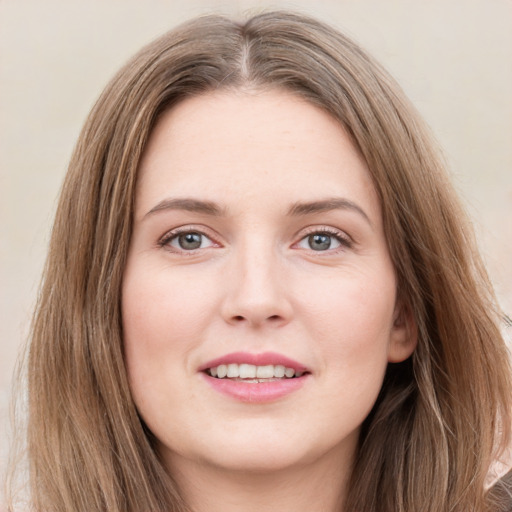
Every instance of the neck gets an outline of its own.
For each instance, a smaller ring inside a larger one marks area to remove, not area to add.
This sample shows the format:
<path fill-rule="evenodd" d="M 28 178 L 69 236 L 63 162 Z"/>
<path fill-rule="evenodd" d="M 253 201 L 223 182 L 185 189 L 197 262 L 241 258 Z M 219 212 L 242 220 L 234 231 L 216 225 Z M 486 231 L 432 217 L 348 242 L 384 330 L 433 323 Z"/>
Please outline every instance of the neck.
<path fill-rule="evenodd" d="M 173 465 L 177 470 L 172 473 L 191 512 L 261 512 L 261 510 L 278 510 L 282 512 L 309 512 L 313 510 L 320 510 L 324 512 L 342 512 L 347 480 L 350 474 L 350 465 L 339 463 L 341 459 L 327 456 L 326 460 L 312 464 L 308 464 L 268 471 L 229 470 L 189 461 L 180 460 L 178 465 Z"/>

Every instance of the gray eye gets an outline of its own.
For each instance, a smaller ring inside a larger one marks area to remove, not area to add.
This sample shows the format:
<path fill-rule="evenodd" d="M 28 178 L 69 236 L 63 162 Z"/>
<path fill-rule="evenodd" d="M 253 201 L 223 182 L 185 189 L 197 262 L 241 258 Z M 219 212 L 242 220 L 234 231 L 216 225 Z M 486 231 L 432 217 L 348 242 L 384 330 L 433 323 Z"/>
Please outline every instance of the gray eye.
<path fill-rule="evenodd" d="M 214 242 L 206 235 L 199 231 L 192 231 L 194 230 L 187 231 L 183 230 L 183 231 L 170 235 L 162 241 L 162 246 L 166 246 L 175 252 L 183 252 L 192 251 L 200 249 L 204 249 L 215 246 Z"/>
<path fill-rule="evenodd" d="M 202 244 L 202 234 L 194 232 L 190 232 L 181 234 L 177 237 L 177 242 L 180 248 L 184 250 L 192 250 L 200 248 Z"/>
<path fill-rule="evenodd" d="M 308 236 L 308 244 L 311 249 L 317 251 L 322 251 L 327 250 L 331 247 L 332 241 L 332 237 L 327 234 L 317 233 Z"/>

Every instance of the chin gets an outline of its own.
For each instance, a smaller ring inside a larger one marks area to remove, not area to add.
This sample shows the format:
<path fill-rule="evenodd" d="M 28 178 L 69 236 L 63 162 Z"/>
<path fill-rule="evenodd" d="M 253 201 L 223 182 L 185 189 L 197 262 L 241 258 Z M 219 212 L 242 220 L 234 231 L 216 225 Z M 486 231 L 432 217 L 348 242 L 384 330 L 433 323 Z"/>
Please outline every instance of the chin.
<path fill-rule="evenodd" d="M 269 473 L 282 471 L 292 467 L 297 467 L 307 462 L 306 457 L 294 450 L 285 450 L 285 449 L 270 451 L 266 447 L 256 446 L 251 449 L 244 448 L 236 449 L 234 447 L 230 453 L 219 453 L 211 454 L 205 462 L 210 465 L 226 471 L 253 473 Z"/>
<path fill-rule="evenodd" d="M 170 447 L 162 447 L 165 453 L 161 453 L 170 463 L 170 467 L 179 467 L 179 462 L 187 461 L 222 471 L 244 473 L 268 473 L 284 471 L 291 468 L 297 469 L 323 460 L 346 459 L 347 451 L 351 454 L 357 438 L 357 432 L 349 436 L 348 443 L 328 435 L 315 437 L 310 432 L 306 433 L 291 429 L 286 430 L 252 429 L 239 429 L 229 432 L 213 429 L 208 432 L 209 435 L 189 443 L 175 443 L 179 450 L 174 450 Z"/>

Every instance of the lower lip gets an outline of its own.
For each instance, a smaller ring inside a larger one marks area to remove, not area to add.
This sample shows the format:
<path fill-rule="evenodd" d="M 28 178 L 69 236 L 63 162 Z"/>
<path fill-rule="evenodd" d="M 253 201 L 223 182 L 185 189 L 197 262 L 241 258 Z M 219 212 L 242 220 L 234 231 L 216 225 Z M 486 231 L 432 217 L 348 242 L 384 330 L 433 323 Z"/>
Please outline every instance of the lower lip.
<path fill-rule="evenodd" d="M 276 380 L 268 382 L 248 383 L 241 381 L 236 381 L 225 378 L 225 379 L 214 378 L 202 372 L 202 374 L 206 381 L 214 390 L 237 400 L 250 403 L 259 403 L 272 402 L 284 397 L 300 389 L 308 379 L 308 374 L 302 376 L 297 378 Z"/>

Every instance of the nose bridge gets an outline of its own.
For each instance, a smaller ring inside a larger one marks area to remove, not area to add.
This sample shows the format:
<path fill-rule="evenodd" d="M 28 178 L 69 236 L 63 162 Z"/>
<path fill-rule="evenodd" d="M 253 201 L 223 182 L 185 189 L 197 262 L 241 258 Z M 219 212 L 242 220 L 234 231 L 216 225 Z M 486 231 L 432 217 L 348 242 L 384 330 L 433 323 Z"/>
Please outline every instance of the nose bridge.
<path fill-rule="evenodd" d="M 238 245 L 235 253 L 228 296 L 226 300 L 224 313 L 227 321 L 238 323 L 243 322 L 255 325 L 259 325 L 266 322 L 278 323 L 282 324 L 288 320 L 291 313 L 291 309 L 283 282 L 284 277 L 279 256 L 273 244 L 264 235 L 248 237 Z"/>

